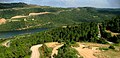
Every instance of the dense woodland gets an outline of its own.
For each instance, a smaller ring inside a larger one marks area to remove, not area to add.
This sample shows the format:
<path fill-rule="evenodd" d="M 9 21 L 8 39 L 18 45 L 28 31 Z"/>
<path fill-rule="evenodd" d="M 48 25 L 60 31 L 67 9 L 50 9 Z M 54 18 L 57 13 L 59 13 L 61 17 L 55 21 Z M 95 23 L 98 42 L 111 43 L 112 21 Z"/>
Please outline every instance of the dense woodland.
<path fill-rule="evenodd" d="M 112 20 L 104 22 L 104 27 L 106 27 L 106 30 L 109 30 L 113 32 L 120 33 L 120 16 L 117 17 L 112 19 Z"/>
<path fill-rule="evenodd" d="M 1 29 L 0 27 L 0 31 L 12 31 L 17 29 L 24 28 L 31 26 L 34 26 L 31 28 L 40 28 L 44 27 L 46 28 L 57 27 L 65 25 L 74 24 L 78 24 L 82 22 L 103 22 L 105 20 L 111 20 L 113 16 L 114 17 L 118 14 L 111 13 L 107 12 L 109 13 L 103 13 L 98 11 L 97 8 L 86 8 L 88 7 L 82 8 L 55 8 L 49 7 L 41 8 L 43 7 L 40 7 L 36 8 L 31 8 L 15 10 L 16 9 L 2 10 L 1 9 L 0 13 L 1 14 L 3 15 L 0 15 L 0 17 L 3 18 L 9 19 L 14 16 L 21 15 L 29 15 L 29 13 L 33 12 L 37 13 L 38 12 L 52 12 L 49 14 L 34 16 L 30 16 L 26 18 L 12 19 L 10 20 L 19 20 L 21 21 L 17 21 L 9 22 L 9 21 L 5 24 L 0 25 L 1 26 L 3 27 Z M 27 21 L 24 21 L 24 19 L 27 19 Z M 14 24 L 18 23 L 17 26 Z M 33 19 L 35 20 L 32 20 Z"/>
<path fill-rule="evenodd" d="M 91 23 L 81 23 L 77 25 L 68 25 L 66 28 L 62 27 L 57 28 L 49 30 L 48 30 L 38 33 L 32 35 L 28 35 L 18 36 L 14 38 L 12 38 L 10 45 L 10 47 L 8 48 L 1 46 L 0 47 L 0 53 L 1 51 L 0 56 L 3 58 L 29 58 L 31 53 L 30 48 L 32 45 L 41 44 L 47 42 L 57 42 L 55 41 L 62 42 L 66 42 L 70 43 L 82 41 L 92 42 L 105 43 L 105 41 L 103 39 L 99 38 L 98 37 L 98 30 L 97 23 L 93 23 L 93 22 Z M 59 57 L 63 54 L 60 54 L 63 52 L 58 52 L 61 53 L 57 56 L 55 57 Z M 60 49 L 61 51 L 64 50 L 66 51 L 66 48 L 62 49 Z M 72 52 L 72 50 L 67 53 L 74 53 L 76 52 Z M 72 55 L 71 57 L 75 56 L 76 55 Z M 118 39 L 120 39 L 119 37 Z M 67 55 L 66 53 L 65 55 Z"/>
<path fill-rule="evenodd" d="M 10 47 L 8 48 L 0 46 L 0 53 L 1 51 L 0 56 L 3 58 L 22 58 L 26 57 L 25 58 L 30 56 L 31 53 L 30 48 L 32 45 L 41 44 L 47 42 L 66 42 L 70 43 L 82 41 L 93 42 L 105 43 L 105 41 L 100 39 L 99 37 L 98 39 L 98 30 L 97 23 L 93 23 L 93 22 L 91 23 L 81 23 L 77 25 L 72 25 L 68 26 L 65 28 L 61 27 L 53 29 L 48 30 L 38 33 L 30 35 L 17 36 L 17 37 L 12 38 L 10 45 Z M 69 52 L 67 53 L 75 53 L 73 52 L 72 51 L 72 50 Z M 76 56 L 74 55 L 70 57 Z M 59 57 L 61 56 L 57 56 L 55 57 Z M 60 49 L 63 50 L 65 49 Z M 59 53 L 61 53 L 60 51 Z"/>
<path fill-rule="evenodd" d="M 65 43 L 67 44 L 63 44 L 65 45 L 63 46 L 62 47 L 58 49 L 58 55 L 54 55 L 55 58 L 80 58 L 81 57 L 82 58 L 82 56 L 78 57 L 79 54 L 78 53 L 75 49 L 70 47 L 69 43 Z"/>
<path fill-rule="evenodd" d="M 20 2 L 18 3 L 0 3 L 0 9 L 6 9 L 11 8 L 22 7 L 26 7 L 30 6 L 24 3 Z"/>
<path fill-rule="evenodd" d="M 114 36 L 112 38 L 111 34 L 106 32 L 105 30 L 110 30 L 111 32 L 120 33 L 120 17 L 118 16 L 112 19 L 113 20 L 108 20 L 102 23 L 101 30 L 102 37 L 107 39 L 109 41 L 116 43 L 120 43 L 120 35 Z"/>

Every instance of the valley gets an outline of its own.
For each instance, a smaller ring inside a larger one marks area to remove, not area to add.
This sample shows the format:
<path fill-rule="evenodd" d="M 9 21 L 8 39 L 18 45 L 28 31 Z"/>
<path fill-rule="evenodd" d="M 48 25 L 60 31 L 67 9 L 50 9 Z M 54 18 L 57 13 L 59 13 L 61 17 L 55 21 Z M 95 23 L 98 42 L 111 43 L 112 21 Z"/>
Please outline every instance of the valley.
<path fill-rule="evenodd" d="M 29 5 L 24 3 L 2 4 L 0 2 L 0 14 L 3 14 L 1 15 L 0 16 L 0 58 L 62 58 L 60 57 L 65 58 L 119 58 L 120 56 L 120 16 L 119 9 L 103 9 L 91 7 L 83 7 L 71 8 L 53 7 L 47 6 Z M 9 5 L 7 8 L 6 5 Z"/>

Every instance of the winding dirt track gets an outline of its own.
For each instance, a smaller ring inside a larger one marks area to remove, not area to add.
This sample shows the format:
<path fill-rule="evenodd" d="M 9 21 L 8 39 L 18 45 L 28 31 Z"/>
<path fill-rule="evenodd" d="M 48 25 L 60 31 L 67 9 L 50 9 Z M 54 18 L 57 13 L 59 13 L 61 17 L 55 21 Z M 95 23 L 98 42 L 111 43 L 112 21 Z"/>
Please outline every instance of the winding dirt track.
<path fill-rule="evenodd" d="M 59 45 L 54 48 L 53 48 L 51 56 L 51 58 L 55 58 L 53 56 L 58 54 L 58 50 L 56 50 L 64 45 L 65 44 L 60 44 L 62 45 Z"/>
<path fill-rule="evenodd" d="M 31 58 L 39 58 L 40 57 L 39 48 L 43 45 L 41 44 L 37 45 L 32 46 L 30 50 L 32 51 Z"/>
<path fill-rule="evenodd" d="M 53 48 L 51 56 L 51 58 L 55 58 L 53 56 L 55 53 L 57 55 L 58 54 L 58 50 L 56 50 L 64 45 L 65 44 L 61 44 L 57 42 L 52 42 L 50 43 L 46 43 L 45 42 L 46 46 L 51 47 Z M 39 58 L 40 57 L 39 48 L 44 44 L 40 44 L 32 46 L 30 50 L 32 51 L 31 58 Z"/>

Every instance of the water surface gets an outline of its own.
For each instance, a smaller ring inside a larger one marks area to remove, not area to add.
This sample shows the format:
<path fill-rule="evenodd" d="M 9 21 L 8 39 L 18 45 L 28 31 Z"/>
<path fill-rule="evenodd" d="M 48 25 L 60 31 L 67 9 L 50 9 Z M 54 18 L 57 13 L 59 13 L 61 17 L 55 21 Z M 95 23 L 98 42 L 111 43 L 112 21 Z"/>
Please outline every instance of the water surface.
<path fill-rule="evenodd" d="M 47 28 L 38 28 L 36 29 L 24 30 L 14 31 L 2 32 L 0 32 L 0 38 L 7 38 L 19 35 L 24 34 L 28 34 L 28 33 L 32 34 L 37 32 L 41 32 L 42 31 L 47 30 Z"/>

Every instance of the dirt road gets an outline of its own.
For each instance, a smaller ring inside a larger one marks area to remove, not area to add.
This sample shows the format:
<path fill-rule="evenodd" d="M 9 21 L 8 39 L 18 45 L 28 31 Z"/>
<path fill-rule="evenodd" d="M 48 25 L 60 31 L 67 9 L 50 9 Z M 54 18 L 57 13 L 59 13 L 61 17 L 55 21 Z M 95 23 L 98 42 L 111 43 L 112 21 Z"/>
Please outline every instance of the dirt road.
<path fill-rule="evenodd" d="M 58 54 L 58 50 L 56 50 L 64 45 L 65 44 L 60 44 L 62 45 L 59 45 L 54 48 L 53 48 L 51 56 L 51 58 L 55 58 L 53 57 L 55 53 L 57 55 Z"/>
<path fill-rule="evenodd" d="M 94 53 L 95 52 L 90 49 L 85 48 L 83 49 L 82 49 L 78 47 L 79 48 L 75 48 L 79 53 L 79 54 L 85 58 L 97 58 L 93 55 Z"/>
<path fill-rule="evenodd" d="M 1 44 L 6 47 L 10 47 L 10 40 L 8 40 L 3 43 Z"/>
<path fill-rule="evenodd" d="M 95 49 L 99 48 L 97 47 L 93 47 L 90 49 L 91 48 L 86 48 L 86 45 L 79 44 L 79 47 L 72 47 L 75 48 L 78 52 L 79 54 L 85 58 L 98 58 L 94 56 L 95 53 L 99 53 L 100 51 Z"/>
<path fill-rule="evenodd" d="M 34 16 L 38 15 L 49 14 L 51 12 L 41 12 L 39 13 L 29 13 L 29 16 Z"/>
<path fill-rule="evenodd" d="M 51 56 L 53 58 L 53 55 L 56 54 L 57 56 L 58 50 L 56 50 L 65 44 L 61 44 L 60 46 L 60 43 L 56 42 L 51 42 L 49 43 L 45 43 L 47 47 L 52 47 L 53 48 Z M 36 45 L 32 46 L 30 50 L 32 51 L 31 58 L 39 58 L 40 57 L 39 48 L 44 44 L 38 44 L 40 45 Z"/>
<path fill-rule="evenodd" d="M 31 58 L 39 58 L 40 57 L 39 48 L 43 45 L 41 44 L 37 45 L 32 46 L 30 50 L 32 51 Z"/>
<path fill-rule="evenodd" d="M 10 19 L 22 18 L 26 18 L 28 16 L 14 16 Z"/>

